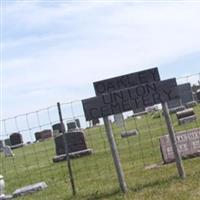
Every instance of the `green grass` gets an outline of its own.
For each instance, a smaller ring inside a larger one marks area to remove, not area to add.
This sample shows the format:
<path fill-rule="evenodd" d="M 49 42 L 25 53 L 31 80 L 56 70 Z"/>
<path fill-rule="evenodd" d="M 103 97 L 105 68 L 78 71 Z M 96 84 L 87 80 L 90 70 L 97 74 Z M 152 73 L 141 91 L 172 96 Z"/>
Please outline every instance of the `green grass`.
<path fill-rule="evenodd" d="M 6 192 L 11 193 L 16 189 L 20 187 L 42 181 L 45 181 L 48 185 L 48 189 L 34 194 L 19 198 L 28 200 L 35 199 L 47 200 L 82 199 L 88 200 L 105 199 L 110 199 L 114 200 L 121 199 L 136 199 L 140 200 L 144 199 L 157 200 L 161 199 L 164 200 L 172 199 L 183 200 L 200 200 L 200 157 L 192 159 L 184 160 L 184 165 L 187 176 L 185 180 L 179 179 L 175 163 L 167 165 L 162 165 L 162 160 L 159 147 L 159 137 L 166 134 L 167 132 L 163 117 L 154 117 L 150 113 L 141 119 L 136 119 L 130 118 L 126 120 L 126 129 L 129 130 L 137 128 L 140 134 L 138 136 L 122 139 L 120 135 L 121 129 L 117 128 L 113 123 L 113 130 L 118 148 L 129 191 L 125 195 L 120 192 L 109 147 L 103 126 L 87 129 L 85 131 L 86 140 L 88 147 L 92 148 L 94 152 L 91 156 L 82 157 L 71 161 L 77 193 L 76 197 L 72 196 L 70 181 L 68 175 L 66 162 L 53 163 L 52 159 L 55 154 L 55 149 L 53 139 L 47 141 L 30 145 L 14 150 L 15 157 L 5 158 L 1 152 L 0 157 L 1 161 L 0 168 L 0 174 L 4 175 L 6 183 Z M 176 131 L 186 130 L 200 126 L 200 106 L 196 106 L 194 111 L 198 116 L 197 121 L 191 123 L 183 126 L 179 126 L 175 115 L 172 115 L 173 124 Z M 146 167 L 156 163 L 160 166 L 158 168 L 146 169 Z"/>

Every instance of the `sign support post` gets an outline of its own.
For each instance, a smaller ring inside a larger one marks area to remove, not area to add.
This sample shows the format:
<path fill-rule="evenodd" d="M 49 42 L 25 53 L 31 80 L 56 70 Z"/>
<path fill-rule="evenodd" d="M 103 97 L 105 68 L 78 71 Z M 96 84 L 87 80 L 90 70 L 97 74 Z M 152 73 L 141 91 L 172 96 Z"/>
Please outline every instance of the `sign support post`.
<path fill-rule="evenodd" d="M 62 116 L 61 107 L 59 102 L 58 101 L 57 105 L 59 117 L 60 122 L 61 126 L 61 130 L 63 135 L 63 139 L 65 148 L 65 152 L 66 156 L 67 164 L 69 175 L 71 185 L 73 194 L 74 196 L 76 195 L 76 191 L 75 186 L 73 174 L 71 165 L 70 158 L 68 150 L 68 146 L 67 142 L 65 138 L 65 130 Z"/>
<path fill-rule="evenodd" d="M 172 147 L 174 154 L 174 155 L 176 162 L 177 169 L 180 177 L 183 179 L 186 177 L 183 164 L 182 159 L 177 147 L 177 144 L 174 131 L 172 123 L 169 112 L 168 106 L 166 102 L 165 102 L 161 104 L 163 105 L 162 106 L 165 119 L 167 127 L 169 134 L 170 139 L 171 141 Z"/>
<path fill-rule="evenodd" d="M 117 148 L 117 147 L 112 130 L 112 128 L 108 117 L 104 117 L 103 119 L 107 136 L 110 146 L 114 163 L 116 170 L 119 183 L 121 191 L 124 193 L 126 193 L 128 191 L 126 182 L 125 181 L 124 173 L 121 164 L 119 154 Z"/>

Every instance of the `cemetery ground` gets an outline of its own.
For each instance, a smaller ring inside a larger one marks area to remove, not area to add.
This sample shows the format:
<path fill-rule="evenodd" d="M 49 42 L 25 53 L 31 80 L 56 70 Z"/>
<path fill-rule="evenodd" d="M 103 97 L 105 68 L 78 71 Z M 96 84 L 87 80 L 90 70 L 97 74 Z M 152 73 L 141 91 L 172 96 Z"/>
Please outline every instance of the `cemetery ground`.
<path fill-rule="evenodd" d="M 5 158 L 2 152 L 0 154 L 1 164 L 1 172 L 4 176 L 6 184 L 6 193 L 8 194 L 21 187 L 43 181 L 47 182 L 48 188 L 42 191 L 23 197 L 18 197 L 19 200 L 24 199 L 28 200 L 37 199 L 47 200 L 66 199 L 85 199 L 89 200 L 104 199 L 109 199 L 113 200 L 122 199 L 134 199 L 167 200 L 171 199 L 184 200 L 200 200 L 200 157 L 189 159 L 183 161 L 187 177 L 184 181 L 179 178 L 175 163 L 164 165 L 162 163 L 162 157 L 160 151 L 159 138 L 167 133 L 163 117 L 161 113 L 153 114 L 149 113 L 141 118 L 129 118 L 125 120 L 127 130 L 138 129 L 139 135 L 126 138 L 121 138 L 120 133 L 122 130 L 113 124 L 112 126 L 120 155 L 121 161 L 129 191 L 125 194 L 120 192 L 116 175 L 110 150 L 103 126 L 98 126 L 84 130 L 88 148 L 93 149 L 93 154 L 71 160 L 72 168 L 75 181 L 77 195 L 74 197 L 71 190 L 70 181 L 68 175 L 66 161 L 53 164 L 52 159 L 55 154 L 55 148 L 53 139 L 49 139 L 43 142 L 35 143 L 13 150 L 15 156 Z M 187 130 L 200 127 L 200 104 L 194 108 L 197 117 L 197 121 L 180 126 L 174 113 L 172 116 L 172 120 L 176 131 Z"/>

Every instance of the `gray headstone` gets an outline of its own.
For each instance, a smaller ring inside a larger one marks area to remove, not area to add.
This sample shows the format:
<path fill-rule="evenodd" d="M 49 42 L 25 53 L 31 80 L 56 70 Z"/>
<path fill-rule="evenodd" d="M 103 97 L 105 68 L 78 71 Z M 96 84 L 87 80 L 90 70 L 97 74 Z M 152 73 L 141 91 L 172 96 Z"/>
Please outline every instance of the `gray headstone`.
<path fill-rule="evenodd" d="M 41 140 L 44 140 L 52 137 L 52 131 L 50 129 L 46 129 L 40 132 Z"/>
<path fill-rule="evenodd" d="M 39 182 L 41 183 L 37 183 L 32 185 L 26 186 L 22 188 L 17 189 L 13 194 L 14 199 L 15 198 L 20 196 L 24 196 L 24 195 L 33 193 L 38 191 L 43 190 L 48 187 L 46 183 L 44 182 Z"/>
<path fill-rule="evenodd" d="M 196 116 L 197 115 L 193 115 L 191 116 L 185 117 L 178 120 L 179 124 L 180 125 L 181 125 L 193 122 L 194 121 L 197 119 Z"/>
<path fill-rule="evenodd" d="M 194 100 L 192 91 L 191 84 L 189 83 L 185 83 L 187 84 L 182 84 L 178 85 L 179 90 L 179 94 L 182 102 L 184 105 L 188 103 L 189 102 L 195 101 Z"/>
<path fill-rule="evenodd" d="M 76 122 L 74 121 L 70 122 L 69 123 L 68 121 L 67 126 L 68 131 L 74 130 L 78 128 Z"/>
<path fill-rule="evenodd" d="M 169 110 L 170 109 L 177 108 L 181 106 L 182 106 L 182 104 L 181 99 L 173 99 L 175 100 L 171 100 L 167 102 Z"/>
<path fill-rule="evenodd" d="M 59 136 L 62 136 L 62 131 L 61 124 L 60 123 L 56 123 L 58 124 L 55 124 L 52 126 L 53 132 L 54 139 L 55 138 Z M 65 128 L 65 127 L 64 126 L 64 128 Z"/>
<path fill-rule="evenodd" d="M 78 128 L 81 128 L 80 120 L 79 119 L 75 119 L 76 125 Z"/>
<path fill-rule="evenodd" d="M 37 132 L 33 135 L 35 135 L 36 142 L 37 141 L 41 140 L 41 132 Z"/>
<path fill-rule="evenodd" d="M 124 127 L 124 118 L 122 113 L 118 113 L 120 114 L 115 114 L 114 117 L 114 122 L 116 123 L 117 127 L 122 128 Z"/>
<path fill-rule="evenodd" d="M 10 136 L 11 145 L 16 145 L 23 144 L 23 142 L 22 135 L 19 133 L 12 133 Z"/>
<path fill-rule="evenodd" d="M 175 135 L 177 143 L 178 149 L 179 150 L 182 157 L 186 159 L 186 158 L 197 157 L 195 156 L 200 156 L 200 129 L 198 128 L 194 129 L 193 129 L 185 131 L 179 132 Z M 165 135 L 160 138 L 160 146 L 161 152 L 163 159 L 164 163 L 170 163 L 175 161 L 175 159 L 170 140 L 169 135 Z"/>
<path fill-rule="evenodd" d="M 87 149 L 87 146 L 85 140 L 84 133 L 82 131 L 78 130 L 76 131 L 74 131 L 65 133 L 65 139 L 68 145 L 68 152 L 71 153 L 78 151 L 81 151 Z M 61 135 L 55 138 L 56 154 L 57 156 L 65 154 L 65 148 L 64 144 L 63 135 Z"/>
<path fill-rule="evenodd" d="M 191 108 L 197 106 L 197 102 L 196 101 L 193 101 L 186 103 L 186 107 L 189 108 Z"/>
<path fill-rule="evenodd" d="M 3 151 L 3 147 L 5 146 L 4 140 L 0 140 L 0 151 Z"/>
<path fill-rule="evenodd" d="M 200 90 L 197 90 L 196 94 L 197 98 L 197 101 L 200 102 Z"/>
<path fill-rule="evenodd" d="M 95 126 L 100 123 L 99 119 L 93 119 L 92 122 L 92 126 Z"/>
<path fill-rule="evenodd" d="M 10 146 L 5 146 L 4 145 L 3 150 L 5 157 L 13 157 L 14 155 L 12 151 Z"/>
<path fill-rule="evenodd" d="M 10 138 L 8 138 L 4 140 L 5 144 L 5 145 L 10 146 L 11 146 L 11 143 Z"/>

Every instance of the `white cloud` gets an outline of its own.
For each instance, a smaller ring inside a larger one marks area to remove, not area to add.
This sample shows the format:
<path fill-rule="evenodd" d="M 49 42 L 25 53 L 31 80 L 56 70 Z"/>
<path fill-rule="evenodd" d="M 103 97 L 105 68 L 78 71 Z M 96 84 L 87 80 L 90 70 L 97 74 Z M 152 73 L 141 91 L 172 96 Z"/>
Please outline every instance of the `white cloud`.
<path fill-rule="evenodd" d="M 20 6 L 8 7 L 6 10 L 7 37 L 4 47 L 6 51 L 5 82 L 4 87 L 8 94 L 15 89 L 15 95 L 7 95 L 13 98 L 17 95 L 29 100 L 29 105 L 33 104 L 31 98 L 38 98 L 43 94 L 47 95 L 46 103 L 47 105 L 55 100 L 55 94 L 59 97 L 63 96 L 62 92 L 60 88 L 65 88 L 70 91 L 64 94 L 66 99 L 71 99 L 83 98 L 92 92 L 91 91 L 93 81 L 131 72 L 161 64 L 177 58 L 181 55 L 189 54 L 200 51 L 200 24 L 197 22 L 200 17 L 200 7 L 190 6 L 131 6 L 117 7 L 119 6 L 102 7 L 92 4 L 89 6 L 71 6 L 66 4 L 55 7 L 42 7 L 35 4 L 31 5 L 24 4 Z M 81 88 L 72 92 L 70 88 Z M 85 95 L 79 90 L 87 91 Z M 46 102 L 42 104 L 38 104 L 38 108 Z M 22 28 L 22 32 L 17 28 Z M 21 93 L 22 90 L 27 93 Z M 14 27 L 10 28 L 13 23 Z"/>

